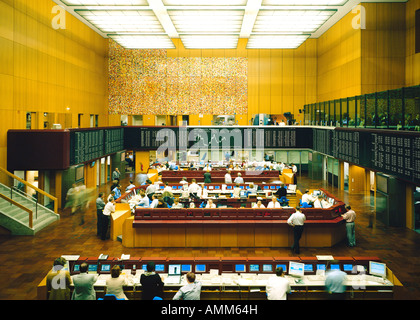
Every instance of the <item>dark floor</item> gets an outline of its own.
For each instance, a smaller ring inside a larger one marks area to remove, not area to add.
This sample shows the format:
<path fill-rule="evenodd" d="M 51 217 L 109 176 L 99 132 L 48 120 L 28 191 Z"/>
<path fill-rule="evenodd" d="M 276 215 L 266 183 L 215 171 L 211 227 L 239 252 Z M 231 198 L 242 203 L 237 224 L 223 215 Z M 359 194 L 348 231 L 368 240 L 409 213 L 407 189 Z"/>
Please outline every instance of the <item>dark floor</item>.
<path fill-rule="evenodd" d="M 85 213 L 85 223 L 79 226 L 80 214 L 72 216 L 67 212 L 63 212 L 61 219 L 40 232 L 35 236 L 0 236 L 0 262 L 2 278 L 0 282 L 0 300 L 34 300 L 37 296 L 37 286 L 46 275 L 52 265 L 54 258 L 64 255 L 98 256 L 102 253 L 117 257 L 124 253 L 134 256 L 162 257 L 175 256 L 232 256 L 291 256 L 290 248 L 152 248 L 124 248 L 120 242 L 102 241 L 96 237 L 96 211 L 94 205 Z M 364 195 L 348 193 L 327 185 L 323 182 L 311 180 L 301 176 L 298 180 L 298 189 L 322 187 L 331 192 L 346 203 L 351 205 L 357 214 L 356 233 L 357 246 L 349 249 L 344 242 L 336 245 L 332 248 L 310 248 L 301 250 L 301 256 L 311 256 L 327 254 L 339 256 L 379 256 L 394 273 L 404 286 L 395 288 L 394 298 L 398 300 L 411 300 L 420 299 L 420 234 L 408 229 L 387 227 L 375 220 L 373 211 Z M 123 188 L 128 185 L 129 175 L 121 183 Z M 109 186 L 98 188 L 102 191 L 109 192 Z M 370 229 L 369 225 L 369 218 L 373 214 L 373 223 Z"/>

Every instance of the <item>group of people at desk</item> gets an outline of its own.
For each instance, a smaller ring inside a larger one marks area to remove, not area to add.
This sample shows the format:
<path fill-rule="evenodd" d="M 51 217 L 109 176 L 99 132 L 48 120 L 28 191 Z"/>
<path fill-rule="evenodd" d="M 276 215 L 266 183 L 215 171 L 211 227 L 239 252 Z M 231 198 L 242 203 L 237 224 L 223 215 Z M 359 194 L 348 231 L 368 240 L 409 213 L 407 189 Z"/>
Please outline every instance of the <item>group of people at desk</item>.
<path fill-rule="evenodd" d="M 192 208 L 196 208 L 196 201 L 201 201 L 200 208 L 217 208 L 217 199 L 227 199 L 225 195 L 219 196 L 218 192 L 213 196 L 208 195 L 211 187 L 207 187 L 204 183 L 198 184 L 194 178 L 190 185 L 184 178 L 181 182 L 180 190 L 177 190 L 179 194 L 178 198 L 175 197 L 172 187 L 167 182 L 162 190 L 159 184 L 149 184 L 146 190 L 138 190 L 140 192 L 127 201 L 133 210 L 138 207 L 143 208 L 183 208 L 187 207 Z M 247 199 L 250 197 L 255 198 L 256 202 L 252 204 L 252 207 L 259 208 L 266 208 L 262 202 L 263 198 L 256 195 L 261 194 L 265 194 L 260 186 L 255 185 L 251 182 L 246 188 L 238 183 L 231 189 L 218 190 L 222 193 L 230 193 L 230 197 L 234 199 Z M 281 184 L 272 195 L 271 200 L 266 207 L 270 208 L 275 208 L 288 207 L 287 191 L 286 187 Z"/>

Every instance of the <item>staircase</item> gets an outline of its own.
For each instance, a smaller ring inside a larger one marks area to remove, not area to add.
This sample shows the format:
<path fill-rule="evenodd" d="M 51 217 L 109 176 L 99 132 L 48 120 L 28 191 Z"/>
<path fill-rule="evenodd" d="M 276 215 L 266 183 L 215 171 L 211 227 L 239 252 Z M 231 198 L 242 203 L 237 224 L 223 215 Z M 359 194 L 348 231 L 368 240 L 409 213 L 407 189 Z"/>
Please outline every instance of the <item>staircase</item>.
<path fill-rule="evenodd" d="M 51 210 L 42 205 L 36 203 L 36 200 L 29 196 L 21 193 L 14 189 L 12 190 L 8 187 L 0 183 L 0 194 L 12 199 L 22 206 L 32 211 L 33 215 L 32 227 L 30 228 L 29 213 L 23 209 L 0 197 L 0 225 L 10 231 L 12 235 L 34 235 L 41 230 L 52 223 L 60 219 L 60 216 Z"/>

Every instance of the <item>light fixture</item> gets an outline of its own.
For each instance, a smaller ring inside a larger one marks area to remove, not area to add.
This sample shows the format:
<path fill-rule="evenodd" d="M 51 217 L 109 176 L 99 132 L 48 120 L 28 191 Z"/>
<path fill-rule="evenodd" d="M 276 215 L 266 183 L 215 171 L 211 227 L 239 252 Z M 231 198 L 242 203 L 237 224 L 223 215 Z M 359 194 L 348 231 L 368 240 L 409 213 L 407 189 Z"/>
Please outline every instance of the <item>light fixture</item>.
<path fill-rule="evenodd" d="M 149 34 L 147 35 L 109 35 L 109 37 L 123 47 L 129 49 L 174 49 L 175 47 L 172 41 L 168 36 L 164 34 L 160 35 Z"/>
<path fill-rule="evenodd" d="M 147 6 L 148 4 L 147 0 L 63 0 L 62 2 L 67 5 L 70 6 Z"/>
<path fill-rule="evenodd" d="M 239 35 L 207 35 L 201 34 L 199 35 L 180 35 L 181 40 L 183 44 L 186 49 L 235 49 L 238 43 Z"/>
<path fill-rule="evenodd" d="M 264 34 L 255 35 L 257 34 L 252 34 L 249 39 L 247 45 L 246 49 L 295 49 L 299 47 L 303 42 L 307 40 L 310 36 L 309 34 L 305 34 L 295 35 L 290 34 L 286 35 L 274 34 L 270 35 Z"/>
<path fill-rule="evenodd" d="M 266 6 L 341 6 L 347 3 L 349 1 L 347 0 L 263 0 L 263 5 Z"/>

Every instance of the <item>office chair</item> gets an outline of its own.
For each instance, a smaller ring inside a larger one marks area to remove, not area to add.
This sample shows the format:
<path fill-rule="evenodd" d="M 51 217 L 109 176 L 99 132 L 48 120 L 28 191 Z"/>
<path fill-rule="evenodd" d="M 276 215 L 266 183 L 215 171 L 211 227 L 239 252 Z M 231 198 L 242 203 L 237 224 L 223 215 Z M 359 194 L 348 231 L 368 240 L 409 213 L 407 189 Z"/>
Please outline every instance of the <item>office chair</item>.
<path fill-rule="evenodd" d="M 125 300 L 123 299 L 119 299 L 113 294 L 107 294 L 103 297 L 105 298 L 98 298 L 98 300 Z"/>

